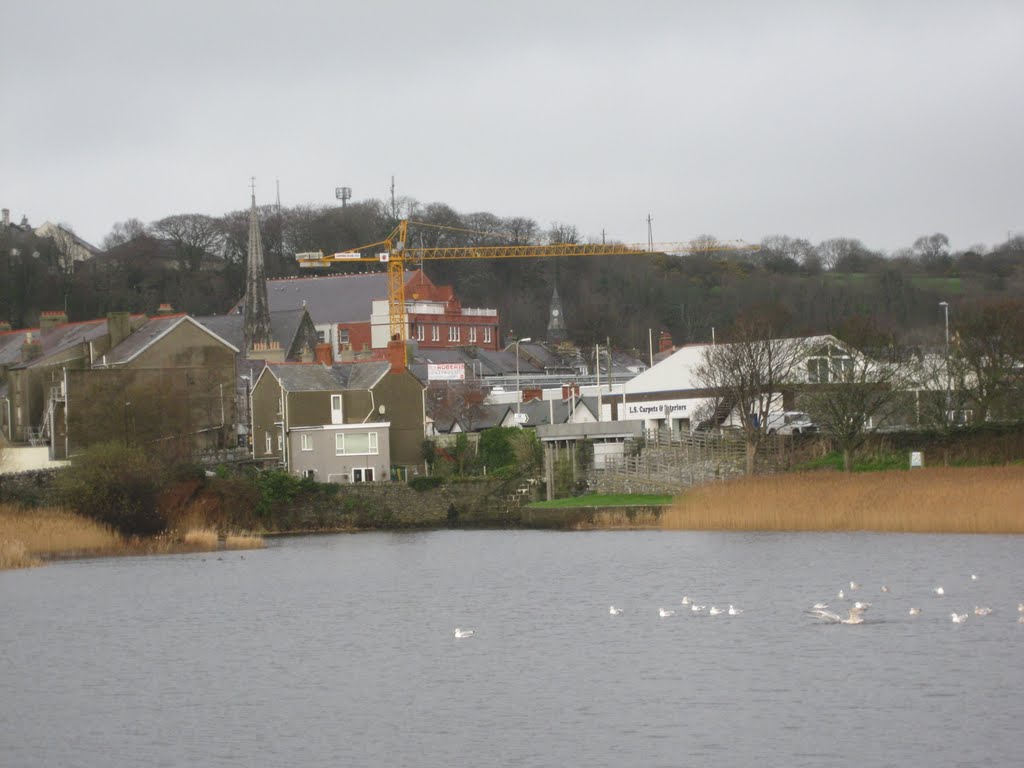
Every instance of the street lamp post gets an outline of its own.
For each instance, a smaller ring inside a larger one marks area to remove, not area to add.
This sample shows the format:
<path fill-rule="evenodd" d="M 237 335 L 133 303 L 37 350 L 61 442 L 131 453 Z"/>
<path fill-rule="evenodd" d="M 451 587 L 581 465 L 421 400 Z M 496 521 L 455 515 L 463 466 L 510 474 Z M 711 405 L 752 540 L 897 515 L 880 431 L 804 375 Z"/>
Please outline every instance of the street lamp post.
<path fill-rule="evenodd" d="M 516 418 L 517 426 L 520 425 L 519 415 L 522 396 L 520 385 L 520 370 L 519 347 L 520 343 L 527 343 L 532 341 L 531 337 L 520 339 L 516 339 L 514 343 L 516 358 L 516 395 L 517 399 L 516 406 Z"/>
<path fill-rule="evenodd" d="M 950 375 L 949 340 L 949 305 L 947 301 L 941 301 L 938 305 L 944 309 L 945 331 L 945 358 L 946 380 L 946 411 L 945 420 L 950 421 L 951 386 Z"/>

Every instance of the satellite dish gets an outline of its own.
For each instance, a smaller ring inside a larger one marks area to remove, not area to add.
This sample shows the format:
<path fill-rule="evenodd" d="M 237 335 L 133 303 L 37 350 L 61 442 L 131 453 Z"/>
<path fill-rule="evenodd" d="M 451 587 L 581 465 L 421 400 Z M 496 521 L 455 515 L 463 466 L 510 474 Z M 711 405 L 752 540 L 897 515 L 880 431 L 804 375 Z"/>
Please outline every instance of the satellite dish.
<path fill-rule="evenodd" d="M 381 404 L 378 409 L 379 414 L 383 415 L 384 413 L 385 415 L 386 408 L 384 404 Z"/>

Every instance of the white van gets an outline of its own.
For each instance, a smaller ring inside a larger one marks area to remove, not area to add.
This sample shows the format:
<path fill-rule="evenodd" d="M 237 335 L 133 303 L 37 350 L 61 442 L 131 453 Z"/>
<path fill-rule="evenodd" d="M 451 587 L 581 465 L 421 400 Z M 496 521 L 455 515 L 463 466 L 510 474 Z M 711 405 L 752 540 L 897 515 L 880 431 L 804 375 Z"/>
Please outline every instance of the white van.
<path fill-rule="evenodd" d="M 795 435 L 813 433 L 818 431 L 818 427 L 805 412 L 793 411 L 771 413 L 768 417 L 767 430 L 768 434 Z"/>

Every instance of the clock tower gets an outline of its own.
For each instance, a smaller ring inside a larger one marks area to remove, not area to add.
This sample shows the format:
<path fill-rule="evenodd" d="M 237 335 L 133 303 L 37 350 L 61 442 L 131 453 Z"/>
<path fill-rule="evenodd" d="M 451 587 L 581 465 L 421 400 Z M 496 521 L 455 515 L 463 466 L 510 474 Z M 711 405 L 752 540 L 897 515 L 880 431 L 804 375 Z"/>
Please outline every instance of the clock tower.
<path fill-rule="evenodd" d="M 564 312 L 561 300 L 558 294 L 556 282 L 554 288 L 553 295 L 550 304 L 547 331 L 547 340 L 552 343 L 559 343 L 567 340 L 568 336 L 565 323 Z"/>

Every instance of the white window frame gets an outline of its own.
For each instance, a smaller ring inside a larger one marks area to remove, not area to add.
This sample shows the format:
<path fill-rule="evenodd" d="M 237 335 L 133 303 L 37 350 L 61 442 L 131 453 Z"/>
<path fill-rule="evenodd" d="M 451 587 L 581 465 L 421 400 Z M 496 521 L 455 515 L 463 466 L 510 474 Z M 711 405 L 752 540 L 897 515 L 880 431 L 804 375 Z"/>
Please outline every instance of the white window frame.
<path fill-rule="evenodd" d="M 440 327 L 434 323 L 431 330 L 431 341 L 436 342 L 440 340 Z"/>
<path fill-rule="evenodd" d="M 374 482 L 375 480 L 373 467 L 360 467 L 351 469 L 351 482 L 355 483 L 360 482 Z"/>
<path fill-rule="evenodd" d="M 265 454 L 269 455 L 273 453 L 273 440 L 271 432 L 265 432 Z"/>
<path fill-rule="evenodd" d="M 277 447 L 278 451 L 282 451 L 284 443 L 284 437 L 283 432 L 277 434 Z"/>
<path fill-rule="evenodd" d="M 484 343 L 490 343 L 492 340 L 492 330 L 490 326 L 486 326 L 484 329 L 484 340 L 483 338 Z"/>
<path fill-rule="evenodd" d="M 477 343 L 477 326 L 470 326 L 468 330 L 468 339 L 469 343 Z"/>
<path fill-rule="evenodd" d="M 344 422 L 343 396 L 340 394 L 332 394 L 330 399 L 331 417 L 331 424 L 343 424 Z"/>
<path fill-rule="evenodd" d="M 460 342 L 460 327 L 457 325 L 451 325 L 448 329 L 448 342 Z"/>
<path fill-rule="evenodd" d="M 425 338 L 425 331 L 424 324 L 420 323 L 416 323 L 416 337 L 417 341 L 423 341 Z"/>
<path fill-rule="evenodd" d="M 368 438 L 368 451 L 348 452 L 346 449 L 346 433 L 342 432 L 337 433 L 335 437 L 335 451 L 337 456 L 376 455 L 379 453 L 379 449 L 378 432 L 363 432 L 349 433 L 353 435 L 366 435 Z"/>
<path fill-rule="evenodd" d="M 300 447 L 301 451 L 313 451 L 313 446 L 312 435 L 308 433 L 300 433 Z"/>

